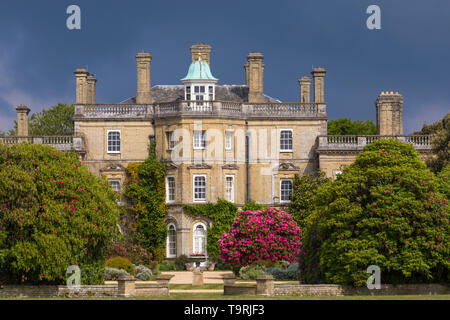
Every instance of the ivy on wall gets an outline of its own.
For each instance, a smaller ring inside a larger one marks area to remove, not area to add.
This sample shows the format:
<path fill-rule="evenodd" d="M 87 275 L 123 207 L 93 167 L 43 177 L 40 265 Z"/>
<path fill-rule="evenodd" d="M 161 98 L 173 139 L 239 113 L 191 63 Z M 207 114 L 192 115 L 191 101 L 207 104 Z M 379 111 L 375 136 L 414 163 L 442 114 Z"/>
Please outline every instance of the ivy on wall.
<path fill-rule="evenodd" d="M 219 258 L 219 245 L 218 241 L 222 234 L 230 231 L 232 223 L 237 215 L 238 211 L 237 207 L 233 203 L 219 199 L 215 205 L 211 203 L 198 205 L 183 205 L 184 212 L 193 217 L 204 216 L 214 221 L 212 227 L 207 229 L 207 248 L 208 256 L 214 258 Z"/>
<path fill-rule="evenodd" d="M 130 164 L 127 168 L 127 173 L 130 177 L 127 183 L 123 194 L 133 203 L 129 209 L 136 221 L 136 228 L 134 237 L 135 242 L 145 248 L 152 253 L 155 260 L 160 261 L 164 260 L 167 232 L 167 227 L 165 222 L 165 218 L 167 211 L 167 207 L 165 203 L 165 177 L 166 173 L 164 161 L 157 159 L 155 149 L 155 142 L 153 142 L 150 147 L 149 157 L 142 164 Z"/>

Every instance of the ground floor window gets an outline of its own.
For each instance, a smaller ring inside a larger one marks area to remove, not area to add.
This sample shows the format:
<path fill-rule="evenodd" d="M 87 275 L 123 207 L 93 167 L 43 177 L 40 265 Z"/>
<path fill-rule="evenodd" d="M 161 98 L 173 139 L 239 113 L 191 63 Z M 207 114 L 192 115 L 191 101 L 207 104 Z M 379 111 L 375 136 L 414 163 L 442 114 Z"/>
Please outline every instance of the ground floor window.
<path fill-rule="evenodd" d="M 172 223 L 171 222 L 168 226 L 167 243 L 167 257 L 171 258 L 172 257 L 176 257 L 176 228 L 174 224 Z"/>
<path fill-rule="evenodd" d="M 202 223 L 198 223 L 194 225 L 193 232 L 193 253 L 196 254 L 206 254 L 206 226 Z"/>
<path fill-rule="evenodd" d="M 290 200 L 290 194 L 291 194 L 293 189 L 292 184 L 292 179 L 281 179 L 280 184 L 280 201 L 283 202 L 289 202 Z"/>
<path fill-rule="evenodd" d="M 108 180 L 112 188 L 115 193 L 120 194 L 121 192 L 121 180 L 119 179 L 110 179 Z M 120 204 L 120 201 L 117 202 Z"/>

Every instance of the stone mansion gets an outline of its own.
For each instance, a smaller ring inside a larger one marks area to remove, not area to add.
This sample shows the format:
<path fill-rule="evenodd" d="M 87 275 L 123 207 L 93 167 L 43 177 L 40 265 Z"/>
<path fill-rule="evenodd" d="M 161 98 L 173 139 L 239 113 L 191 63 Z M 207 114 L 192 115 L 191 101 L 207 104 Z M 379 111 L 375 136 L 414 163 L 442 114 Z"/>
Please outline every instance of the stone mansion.
<path fill-rule="evenodd" d="M 30 110 L 25 106 L 18 106 L 18 136 L 2 139 L 31 139 L 36 143 L 46 143 L 60 149 L 75 149 L 83 161 L 94 174 L 106 176 L 115 190 L 120 191 L 125 180 L 125 169 L 129 163 L 145 161 L 150 143 L 155 139 L 157 155 L 166 161 L 166 199 L 169 209 L 166 219 L 169 232 L 167 242 L 167 258 L 201 252 L 205 253 L 206 231 L 214 223 L 205 217 L 191 217 L 183 212 L 182 204 L 200 204 L 225 199 L 239 206 L 251 200 L 270 206 L 283 206 L 289 203 L 293 177 L 321 170 L 334 179 L 344 166 L 351 164 L 365 145 L 384 137 L 393 137 L 413 144 L 424 157 L 430 152 L 428 136 L 403 136 L 402 121 L 403 97 L 399 93 L 383 92 L 376 98 L 377 136 L 327 136 L 327 103 L 325 99 L 325 68 L 314 68 L 311 73 L 312 79 L 305 75 L 299 79 L 299 100 L 295 102 L 282 102 L 264 94 L 264 56 L 258 52 L 249 53 L 244 64 L 246 83 L 242 85 L 226 85 L 214 76 L 210 57 L 211 47 L 206 44 L 196 44 L 191 47 L 191 63 L 184 78 L 175 80 L 173 85 L 151 85 L 151 69 L 152 55 L 143 51 L 136 55 L 137 69 L 137 95 L 119 103 L 96 103 L 95 90 L 97 79 L 84 68 L 75 70 L 76 96 L 74 123 L 74 135 L 70 137 L 27 137 L 27 116 Z"/>

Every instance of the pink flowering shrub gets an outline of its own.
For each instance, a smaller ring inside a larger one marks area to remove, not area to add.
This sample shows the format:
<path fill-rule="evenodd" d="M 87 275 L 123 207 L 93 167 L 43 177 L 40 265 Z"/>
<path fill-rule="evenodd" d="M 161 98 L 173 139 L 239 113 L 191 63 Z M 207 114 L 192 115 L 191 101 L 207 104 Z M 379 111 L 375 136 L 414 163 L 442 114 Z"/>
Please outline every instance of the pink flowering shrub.
<path fill-rule="evenodd" d="M 296 262 L 302 248 L 301 235 L 300 229 L 292 218 L 290 214 L 275 208 L 264 208 L 266 209 L 255 211 L 241 211 L 235 220 L 229 233 L 225 233 L 219 240 L 219 249 L 221 257 L 226 263 L 236 266 L 246 266 L 258 261 L 272 262 L 274 263 L 283 261 Z"/>

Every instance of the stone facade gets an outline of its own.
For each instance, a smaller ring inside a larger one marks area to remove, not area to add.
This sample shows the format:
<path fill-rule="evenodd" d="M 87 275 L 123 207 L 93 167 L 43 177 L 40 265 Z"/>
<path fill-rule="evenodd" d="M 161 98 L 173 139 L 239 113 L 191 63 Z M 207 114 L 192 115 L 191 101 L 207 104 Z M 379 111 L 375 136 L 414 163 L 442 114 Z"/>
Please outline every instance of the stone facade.
<path fill-rule="evenodd" d="M 245 63 L 246 85 L 219 85 L 211 72 L 210 45 L 196 44 L 190 48 L 192 61 L 189 80 L 181 85 L 157 86 L 151 87 L 150 79 L 152 55 L 143 51 L 136 55 L 137 73 L 137 94 L 121 103 L 99 104 L 95 102 L 95 86 L 97 79 L 82 67 L 74 72 L 76 81 L 76 98 L 73 137 L 27 137 L 27 106 L 17 107 L 19 132 L 22 137 L 0 137 L 0 142 L 16 143 L 24 140 L 51 145 L 64 150 L 75 149 L 92 173 L 106 176 L 116 190 L 120 192 L 125 180 L 125 169 L 131 163 L 142 162 L 147 158 L 150 142 L 155 139 L 157 156 L 166 161 L 167 175 L 167 202 L 169 209 L 166 222 L 175 229 L 175 236 L 168 240 L 172 248 L 167 254 L 168 258 L 193 253 L 204 231 L 213 225 L 207 217 L 192 217 L 184 213 L 182 206 L 186 204 L 200 204 L 225 199 L 241 206 L 247 201 L 253 200 L 264 205 L 283 206 L 288 205 L 293 176 L 324 170 L 328 176 L 335 178 L 345 166 L 351 164 L 364 146 L 382 138 L 396 138 L 413 144 L 424 158 L 430 153 L 429 137 L 423 136 L 402 136 L 402 119 L 403 97 L 397 93 L 381 93 L 376 101 L 378 136 L 327 136 L 327 107 L 325 96 L 325 68 L 316 68 L 311 72 L 313 80 L 305 76 L 300 79 L 300 102 L 285 103 L 264 94 L 264 56 L 258 52 L 250 52 Z M 196 243 L 194 231 L 198 226 L 199 237 Z M 313 82 L 313 98 L 311 102 L 311 86 Z M 199 77 L 192 79 L 192 73 Z"/>

